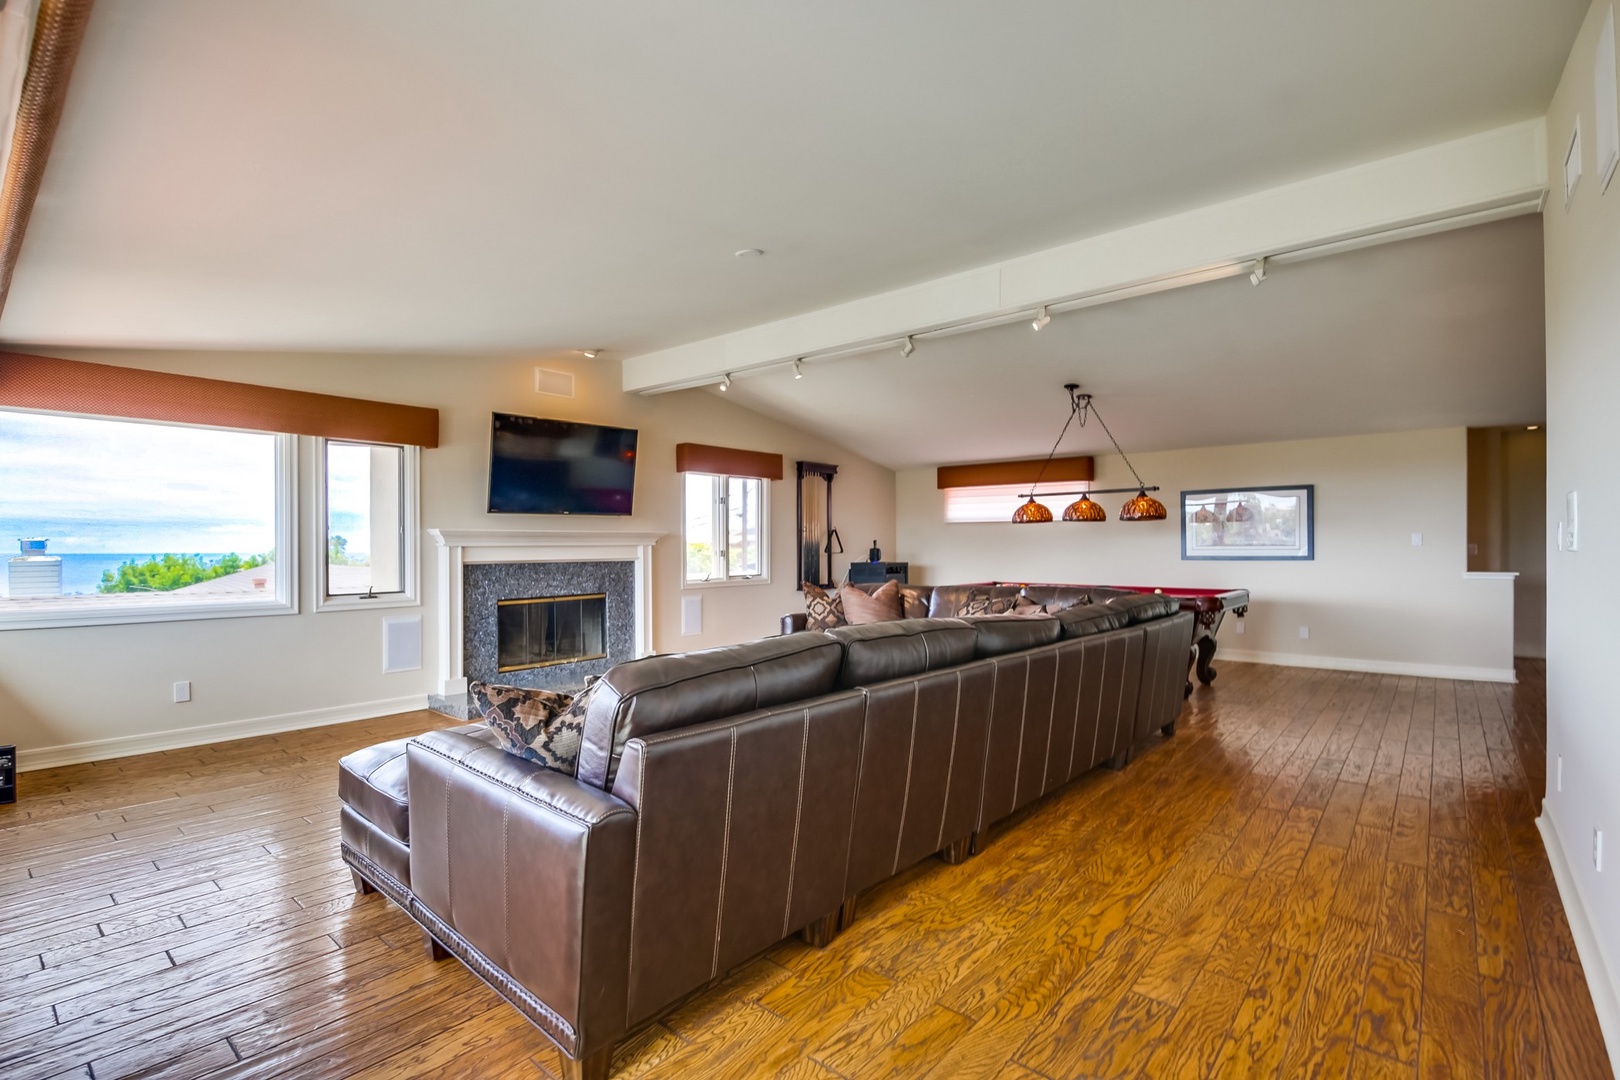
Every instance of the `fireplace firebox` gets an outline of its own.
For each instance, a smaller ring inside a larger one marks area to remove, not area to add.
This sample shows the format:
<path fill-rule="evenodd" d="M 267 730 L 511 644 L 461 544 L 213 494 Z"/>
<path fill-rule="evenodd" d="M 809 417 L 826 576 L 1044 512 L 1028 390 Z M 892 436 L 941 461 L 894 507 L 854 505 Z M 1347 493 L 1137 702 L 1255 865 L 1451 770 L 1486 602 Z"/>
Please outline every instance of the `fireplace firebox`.
<path fill-rule="evenodd" d="M 503 673 L 605 658 L 607 654 L 606 635 L 606 593 L 594 594 L 497 600 L 497 648 L 498 670 Z"/>

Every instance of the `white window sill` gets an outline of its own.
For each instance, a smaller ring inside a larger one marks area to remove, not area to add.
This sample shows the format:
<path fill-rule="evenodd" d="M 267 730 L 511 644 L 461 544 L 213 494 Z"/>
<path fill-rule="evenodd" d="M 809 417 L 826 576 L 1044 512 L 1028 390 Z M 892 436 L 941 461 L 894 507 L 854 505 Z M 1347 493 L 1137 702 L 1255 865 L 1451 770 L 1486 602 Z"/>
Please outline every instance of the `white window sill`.
<path fill-rule="evenodd" d="M 337 595 L 317 598 L 315 608 L 318 612 L 369 610 L 418 607 L 422 604 L 417 596 L 407 593 L 384 593 L 369 598 L 356 594 Z"/>
<path fill-rule="evenodd" d="M 758 577 L 723 579 L 718 579 L 707 581 L 687 581 L 681 587 L 685 590 L 700 589 L 723 588 L 758 585 L 770 585 L 771 578 L 767 575 Z"/>
<path fill-rule="evenodd" d="M 273 598 L 211 602 L 179 602 L 165 598 L 137 598 L 109 601 L 86 598 L 82 601 L 66 600 L 0 600 L 0 630 L 35 629 L 203 620 L 297 614 L 297 604 Z"/>

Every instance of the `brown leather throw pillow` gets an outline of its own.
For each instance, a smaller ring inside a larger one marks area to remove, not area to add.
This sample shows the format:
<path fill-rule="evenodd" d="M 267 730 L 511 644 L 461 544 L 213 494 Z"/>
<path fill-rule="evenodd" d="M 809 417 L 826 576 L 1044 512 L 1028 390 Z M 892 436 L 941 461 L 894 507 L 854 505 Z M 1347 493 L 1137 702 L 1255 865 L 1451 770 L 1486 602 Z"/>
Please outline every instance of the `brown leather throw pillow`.
<path fill-rule="evenodd" d="M 839 591 L 847 621 L 852 625 L 857 625 L 898 620 L 904 617 L 899 583 L 890 579 L 871 594 L 852 586 L 844 586 Z"/>

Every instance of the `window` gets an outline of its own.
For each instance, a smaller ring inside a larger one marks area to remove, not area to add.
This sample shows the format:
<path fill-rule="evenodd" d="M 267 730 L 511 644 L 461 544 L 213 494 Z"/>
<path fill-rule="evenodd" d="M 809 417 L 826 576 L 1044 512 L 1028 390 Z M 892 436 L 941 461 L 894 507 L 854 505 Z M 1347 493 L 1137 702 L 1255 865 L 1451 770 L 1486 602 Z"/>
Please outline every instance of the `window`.
<path fill-rule="evenodd" d="M 686 559 L 685 583 L 694 584 L 767 580 L 766 502 L 768 487 L 764 479 L 686 472 L 684 482 Z"/>
<path fill-rule="evenodd" d="M 1030 484 L 950 488 L 945 489 L 944 520 L 949 523 L 984 522 L 1011 522 L 1014 511 L 1027 500 L 1023 497 L 1031 491 Z M 1048 481 L 1035 490 L 1035 497 L 1058 513 L 1077 496 L 1042 497 L 1041 489 L 1071 491 L 1087 489 L 1090 485 L 1082 482 L 1066 481 L 1058 484 Z"/>
<path fill-rule="evenodd" d="M 318 609 L 409 605 L 417 603 L 416 502 L 419 453 L 416 447 L 318 439 L 321 480 L 319 587 Z"/>
<path fill-rule="evenodd" d="M 295 441 L 294 436 L 0 409 L 0 537 L 20 539 L 20 549 L 0 557 L 0 628 L 41 627 L 283 613 L 296 610 L 293 522 L 295 491 Z"/>

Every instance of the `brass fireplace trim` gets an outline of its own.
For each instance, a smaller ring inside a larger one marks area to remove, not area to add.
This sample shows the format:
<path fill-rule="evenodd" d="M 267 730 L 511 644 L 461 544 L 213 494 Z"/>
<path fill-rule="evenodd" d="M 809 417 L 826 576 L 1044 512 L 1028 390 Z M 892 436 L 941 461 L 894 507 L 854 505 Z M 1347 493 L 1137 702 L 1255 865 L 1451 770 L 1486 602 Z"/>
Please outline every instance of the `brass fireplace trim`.
<path fill-rule="evenodd" d="M 588 662 L 607 658 L 609 653 L 603 652 L 597 654 L 513 665 L 497 665 L 497 673 L 505 673 L 537 669 L 546 667 Z M 591 594 L 575 594 L 560 596 L 497 600 L 497 607 L 548 604 L 580 600 L 608 600 L 605 592 Z"/>

